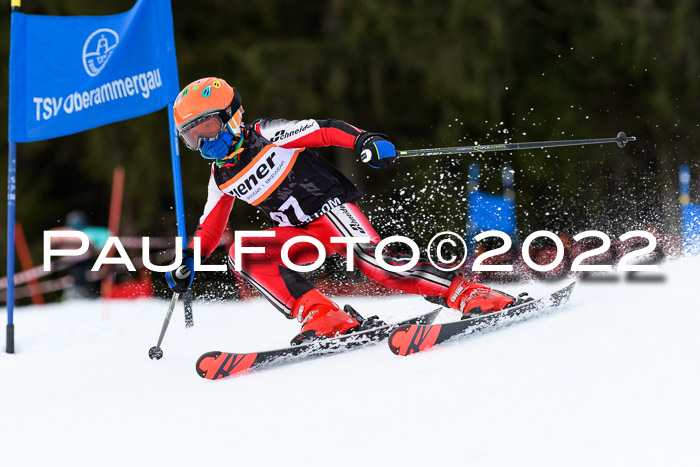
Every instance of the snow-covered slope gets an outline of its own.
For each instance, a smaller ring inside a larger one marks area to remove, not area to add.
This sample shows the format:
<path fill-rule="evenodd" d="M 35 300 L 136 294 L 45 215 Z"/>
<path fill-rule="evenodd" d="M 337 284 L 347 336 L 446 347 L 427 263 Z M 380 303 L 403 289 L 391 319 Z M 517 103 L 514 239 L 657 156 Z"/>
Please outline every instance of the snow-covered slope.
<path fill-rule="evenodd" d="M 148 360 L 148 349 L 155 344 L 167 305 L 166 301 L 78 302 L 16 310 L 17 355 L 0 354 L 0 464 L 9 466 L 58 465 L 203 465 L 278 466 L 357 465 L 581 466 L 700 465 L 700 306 L 698 300 L 700 258 L 678 260 L 663 267 L 666 282 L 637 284 L 622 279 L 614 284 L 578 283 L 568 307 L 533 320 L 478 335 L 410 357 L 395 357 L 384 345 L 216 382 L 199 379 L 193 368 L 198 355 L 208 350 L 249 351 L 284 346 L 298 330 L 298 323 L 286 320 L 264 302 L 195 304 L 195 328 L 184 330 L 181 304 L 165 337 L 163 360 Z M 403 296 L 383 299 L 353 298 L 350 302 L 367 315 L 375 313 L 388 320 L 419 314 L 433 307 L 418 297 Z M 534 297 L 560 287 L 560 283 L 504 287 L 512 293 L 526 287 Z M 445 321 L 456 316 L 446 309 L 437 320 Z"/>

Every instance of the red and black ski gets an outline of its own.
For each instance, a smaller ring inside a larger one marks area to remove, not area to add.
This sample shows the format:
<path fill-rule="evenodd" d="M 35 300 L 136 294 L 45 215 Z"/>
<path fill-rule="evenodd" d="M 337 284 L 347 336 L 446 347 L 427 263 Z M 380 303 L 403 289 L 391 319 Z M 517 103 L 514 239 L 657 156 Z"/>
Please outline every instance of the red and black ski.
<path fill-rule="evenodd" d="M 432 325 L 402 325 L 391 332 L 388 341 L 389 347 L 394 354 L 405 356 L 425 350 L 458 336 L 472 333 L 481 329 L 507 322 L 518 316 L 561 306 L 568 301 L 574 287 L 575 282 L 562 289 L 546 297 L 530 301 L 496 312 L 458 321 Z"/>
<path fill-rule="evenodd" d="M 400 326 L 416 324 L 431 324 L 441 309 L 437 309 L 421 316 L 382 326 L 371 328 L 367 330 L 331 338 L 317 340 L 306 344 L 268 351 L 253 353 L 227 353 L 218 351 L 208 352 L 199 357 L 196 364 L 196 372 L 203 378 L 213 380 L 220 379 L 228 376 L 241 374 L 278 365 L 294 363 L 315 357 L 329 355 L 376 343 L 386 338 L 394 330 Z"/>

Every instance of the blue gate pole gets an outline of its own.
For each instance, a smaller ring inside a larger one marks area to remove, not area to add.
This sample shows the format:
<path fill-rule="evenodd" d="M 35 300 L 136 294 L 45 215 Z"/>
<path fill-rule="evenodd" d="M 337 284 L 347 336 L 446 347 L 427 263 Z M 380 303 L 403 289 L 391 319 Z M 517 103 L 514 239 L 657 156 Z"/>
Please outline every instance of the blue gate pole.
<path fill-rule="evenodd" d="M 177 235 L 182 238 L 183 246 L 187 241 L 187 236 L 185 223 L 184 204 L 182 186 L 180 157 L 179 150 L 179 144 L 173 110 L 173 103 L 169 103 L 167 107 L 168 115 L 171 153 L 171 158 L 173 177 L 175 200 L 175 205 L 177 228 Z M 189 290 L 184 294 L 185 316 L 185 323 L 186 327 L 192 327 L 193 323 L 192 302 L 191 293 Z"/>
<path fill-rule="evenodd" d="M 690 200 L 690 173 L 688 165 L 683 164 L 680 168 L 679 173 L 679 201 L 682 206 L 689 204 Z"/>
<path fill-rule="evenodd" d="M 512 242 L 516 249 L 510 250 L 515 254 L 519 249 L 519 244 L 517 232 L 516 208 L 514 202 L 516 194 L 514 183 L 514 171 L 511 165 L 507 164 L 502 167 L 502 174 L 503 192 L 504 200 L 513 201 L 513 210 L 508 214 L 512 221 L 512 231 L 507 233 L 511 236 Z"/>
<path fill-rule="evenodd" d="M 16 143 L 9 140 L 8 149 L 8 187 L 7 204 L 8 208 L 7 213 L 7 294 L 6 298 L 7 316 L 6 341 L 6 352 L 10 354 L 14 353 L 14 324 L 13 320 L 14 302 L 14 280 L 15 258 L 15 209 L 16 187 Z"/>
<path fill-rule="evenodd" d="M 186 232 L 184 210 L 184 205 L 182 188 L 181 171 L 178 137 L 174 120 L 173 111 L 173 104 L 169 103 L 167 107 L 168 112 L 171 155 L 174 187 L 177 230 L 178 236 L 183 238 L 183 243 L 186 239 Z"/>
<path fill-rule="evenodd" d="M 688 165 L 682 164 L 679 170 L 679 191 L 680 213 L 680 222 L 681 252 L 684 254 L 690 253 L 691 238 L 690 237 L 691 227 L 690 223 L 686 224 L 690 219 L 689 213 L 690 205 L 690 173 Z"/>
<path fill-rule="evenodd" d="M 11 354 L 15 353 L 14 346 L 14 280 L 15 258 L 15 212 L 16 190 L 16 142 L 8 140 L 8 189 L 7 204 L 8 208 L 7 213 L 7 287 L 6 302 L 7 316 L 6 339 L 6 353 Z M 11 0 L 11 12 L 16 12 L 20 11 L 21 5 L 21 0 Z M 13 105 L 14 103 L 10 92 L 9 105 Z M 12 82 L 12 73 L 10 73 L 9 78 Z M 12 89 L 11 83 L 9 88 Z"/>
<path fill-rule="evenodd" d="M 473 255 L 473 251 L 475 244 L 473 238 L 475 235 L 474 229 L 472 228 L 473 214 L 475 214 L 474 207 L 472 204 L 473 198 L 478 191 L 480 182 L 480 166 L 478 162 L 473 161 L 469 163 L 468 174 L 467 188 L 468 196 L 467 194 L 468 203 L 467 210 L 466 235 L 467 251 Z"/>

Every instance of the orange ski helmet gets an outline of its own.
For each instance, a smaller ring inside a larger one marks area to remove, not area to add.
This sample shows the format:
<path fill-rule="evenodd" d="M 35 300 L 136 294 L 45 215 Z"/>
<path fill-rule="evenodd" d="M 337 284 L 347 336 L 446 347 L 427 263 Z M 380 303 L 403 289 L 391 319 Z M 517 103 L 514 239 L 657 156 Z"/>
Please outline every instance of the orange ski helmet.
<path fill-rule="evenodd" d="M 174 105 L 174 116 L 178 134 L 187 147 L 193 150 L 198 150 L 201 146 L 202 142 L 214 140 L 219 137 L 227 127 L 235 136 L 239 136 L 243 111 L 240 95 L 236 89 L 227 84 L 225 80 L 214 77 L 210 77 L 197 80 L 189 84 L 179 93 Z"/>

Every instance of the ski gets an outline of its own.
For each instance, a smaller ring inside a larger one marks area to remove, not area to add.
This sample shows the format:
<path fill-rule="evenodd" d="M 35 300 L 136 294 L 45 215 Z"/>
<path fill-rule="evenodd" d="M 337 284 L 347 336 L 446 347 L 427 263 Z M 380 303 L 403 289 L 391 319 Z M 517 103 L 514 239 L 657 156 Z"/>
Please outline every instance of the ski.
<path fill-rule="evenodd" d="M 392 331 L 401 326 L 410 325 L 427 325 L 432 323 L 441 309 L 438 309 L 417 317 L 337 337 L 322 339 L 305 344 L 274 350 L 251 353 L 227 353 L 219 351 L 208 352 L 200 356 L 196 364 L 197 374 L 203 378 L 213 380 L 220 379 L 228 376 L 241 374 L 274 366 L 294 363 L 316 357 L 334 354 L 364 346 L 374 344 L 386 338 Z"/>
<path fill-rule="evenodd" d="M 510 321 L 514 317 L 560 306 L 567 302 L 576 283 L 574 282 L 546 297 L 530 301 L 496 312 L 458 321 L 441 324 L 408 324 L 400 326 L 391 332 L 388 341 L 389 347 L 394 354 L 404 356 L 425 350 L 458 336 L 469 334 L 484 328 L 493 326 Z"/>

